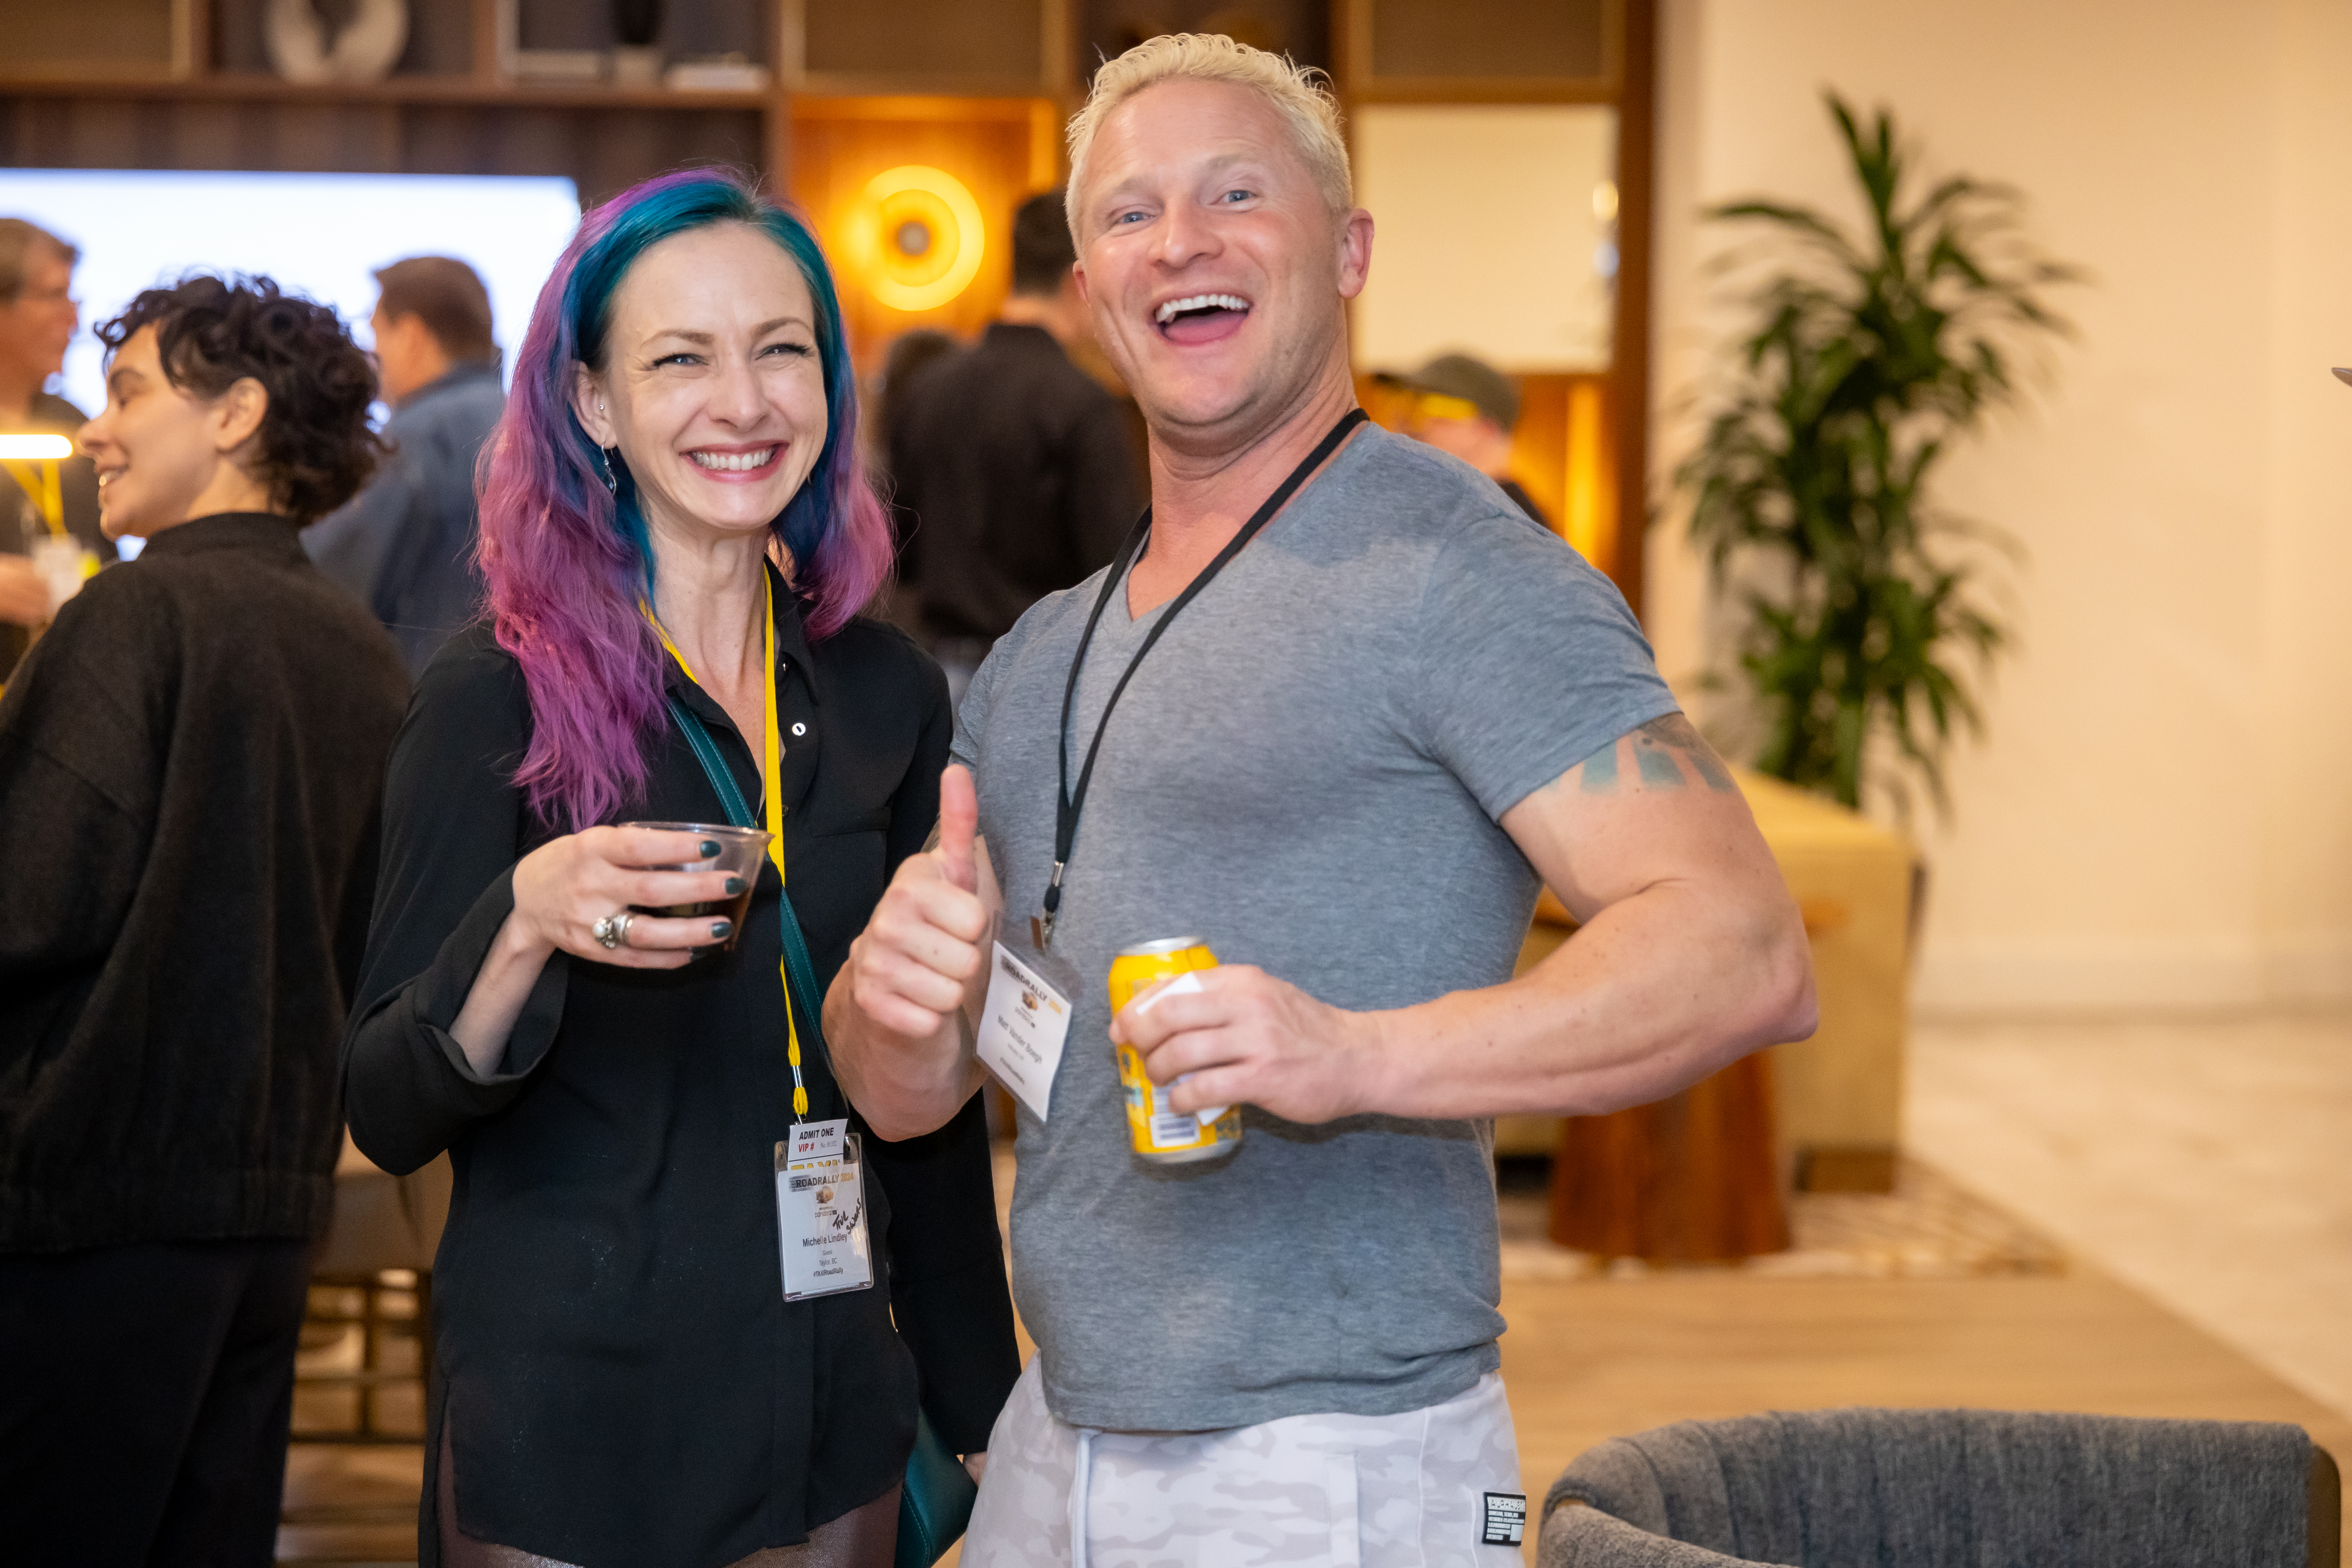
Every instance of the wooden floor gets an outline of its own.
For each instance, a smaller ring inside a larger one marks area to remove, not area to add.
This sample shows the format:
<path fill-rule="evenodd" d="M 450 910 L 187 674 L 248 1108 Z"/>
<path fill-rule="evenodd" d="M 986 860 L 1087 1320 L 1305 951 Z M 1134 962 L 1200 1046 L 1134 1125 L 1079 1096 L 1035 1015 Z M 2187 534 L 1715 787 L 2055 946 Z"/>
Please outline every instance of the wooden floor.
<path fill-rule="evenodd" d="M 2352 1416 L 2352 1014 L 2338 1012 L 2181 1019 L 1930 1025 L 1914 1032 L 1905 1146 L 2094 1264 L 2245 1353 L 2337 1412 Z"/>
<path fill-rule="evenodd" d="M 1578 1452 L 1607 1437 L 1677 1420 L 1856 1404 L 1975 1406 L 2297 1422 L 2340 1458 L 2352 1458 L 2352 1426 L 2225 1346 L 2105 1277 L 2080 1271 L 2063 1278 L 1933 1280 L 1763 1279 L 1703 1271 L 1634 1279 L 1511 1282 L 1505 1287 L 1504 1371 L 1517 1425 L 1526 1488 L 1537 1495 Z M 416 1448 L 341 1450 L 303 1447 L 289 1470 L 289 1504 L 296 1518 L 322 1504 L 358 1504 L 376 1510 L 364 1523 L 289 1525 L 280 1548 L 286 1561 L 414 1561 L 411 1519 L 422 1456 Z"/>
<path fill-rule="evenodd" d="M 2341 1154 L 2352 1130 L 2352 1017 L 2198 1023 L 1923 1029 L 1915 1052 L 1909 1144 L 1972 1190 L 2054 1237 L 2075 1259 L 2060 1277 L 1925 1279 L 1773 1278 L 1708 1270 L 1579 1279 L 1507 1270 L 1503 1354 L 1527 1489 L 1538 1496 L 1571 1458 L 1603 1438 L 1678 1420 L 1857 1404 L 1972 1406 L 2296 1422 L 2345 1462 L 2352 1449 L 2352 1209 Z M 289 1466 L 284 1561 L 411 1563 L 421 1449 L 298 1447 Z M 360 1517 L 330 1523 L 315 1510 L 356 1509 Z"/>
<path fill-rule="evenodd" d="M 356 1447 L 296 1442 L 289 1452 L 285 1497 L 285 1520 L 278 1535 L 278 1557 L 279 1563 L 412 1564 L 416 1561 L 416 1508 L 421 1489 L 423 1446 Z"/>

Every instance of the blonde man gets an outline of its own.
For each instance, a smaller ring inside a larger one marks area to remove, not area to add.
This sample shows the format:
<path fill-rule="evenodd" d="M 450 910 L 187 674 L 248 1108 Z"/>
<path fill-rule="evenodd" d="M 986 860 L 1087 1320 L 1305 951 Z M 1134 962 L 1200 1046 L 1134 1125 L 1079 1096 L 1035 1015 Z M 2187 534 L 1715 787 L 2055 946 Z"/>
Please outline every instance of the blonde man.
<path fill-rule="evenodd" d="M 1655 1099 L 1760 1046 L 1811 1032 L 1811 970 L 1797 914 L 1730 777 L 1682 717 L 1616 592 L 1465 464 L 1355 420 L 1343 310 L 1370 268 L 1373 220 L 1354 205 L 1332 103 L 1303 72 L 1219 37 L 1158 37 L 1106 66 L 1071 130 L 1076 269 L 1099 336 L 1148 416 L 1153 508 L 1139 553 L 1032 610 L 982 667 L 964 706 L 949 778 L 937 850 L 907 862 L 833 987 L 826 1016 L 841 1079 L 878 1134 L 902 1138 L 944 1122 L 981 1075 L 968 1026 L 982 977 L 1053 922 L 1034 966 L 1065 977 L 1075 1017 L 1057 1059 L 1026 1077 L 1013 1235 L 1016 1299 L 1040 1348 L 995 1427 L 966 1563 L 1515 1563 L 1517 1458 L 1498 1371 L 1498 1252 L 1489 1155 L 1494 1114 L 1605 1110 Z M 1180 1111 L 1243 1105 L 1247 1138 L 1222 1161 L 1152 1165 L 1131 1156 L 1106 1035 L 1132 1043 Z M 1110 1016 L 1103 979 L 1121 947 L 1192 932 L 1226 961 L 1189 994 Z M 1519 980 L 1511 970 L 1540 881 L 1584 922 L 1579 937 Z"/>

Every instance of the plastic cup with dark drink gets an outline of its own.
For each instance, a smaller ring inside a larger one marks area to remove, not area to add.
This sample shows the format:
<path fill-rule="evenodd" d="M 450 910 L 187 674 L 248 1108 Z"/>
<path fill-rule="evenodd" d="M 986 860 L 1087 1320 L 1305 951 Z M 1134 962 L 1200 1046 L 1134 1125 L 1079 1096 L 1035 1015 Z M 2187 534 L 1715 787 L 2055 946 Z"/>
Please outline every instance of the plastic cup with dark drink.
<path fill-rule="evenodd" d="M 720 848 L 717 858 L 677 864 L 647 865 L 639 869 L 691 873 L 723 872 L 740 878 L 744 890 L 734 896 L 669 906 L 632 906 L 637 913 L 670 918 L 722 917 L 730 922 L 730 935 L 709 950 L 732 951 L 738 942 L 771 834 L 759 829 L 677 822 L 633 822 L 621 825 L 632 828 L 689 835 L 719 842 Z"/>

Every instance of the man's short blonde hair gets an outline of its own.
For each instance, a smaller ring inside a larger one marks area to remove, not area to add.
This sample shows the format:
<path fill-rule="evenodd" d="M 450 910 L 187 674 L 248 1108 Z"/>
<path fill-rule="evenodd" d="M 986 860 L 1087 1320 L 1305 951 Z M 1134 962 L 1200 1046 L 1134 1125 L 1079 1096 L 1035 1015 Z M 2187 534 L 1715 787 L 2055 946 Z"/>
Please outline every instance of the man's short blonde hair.
<path fill-rule="evenodd" d="M 1095 134 L 1114 110 L 1147 89 L 1173 79 L 1228 82 L 1255 90 L 1280 115 L 1329 210 L 1337 216 L 1353 207 L 1351 174 L 1338 106 L 1322 72 L 1217 34 L 1185 33 L 1156 36 L 1101 66 L 1087 100 L 1068 125 L 1070 223 L 1081 252 L 1086 241 L 1079 229 L 1088 161 Z"/>

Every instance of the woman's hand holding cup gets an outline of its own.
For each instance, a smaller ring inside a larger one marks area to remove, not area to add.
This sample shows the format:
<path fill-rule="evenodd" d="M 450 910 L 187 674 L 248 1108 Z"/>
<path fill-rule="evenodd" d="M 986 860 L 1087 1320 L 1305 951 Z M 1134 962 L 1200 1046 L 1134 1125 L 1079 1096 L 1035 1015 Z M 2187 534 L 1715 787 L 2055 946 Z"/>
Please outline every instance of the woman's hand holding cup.
<path fill-rule="evenodd" d="M 733 901 L 747 891 L 749 874 L 718 868 L 723 845 L 715 835 L 631 826 L 593 827 L 553 840 L 523 858 L 514 871 L 515 913 L 540 944 L 594 962 L 627 967 L 666 969 L 684 966 L 701 950 L 731 941 L 735 923 L 722 916 L 668 917 L 634 911 Z M 705 862 L 715 868 L 707 871 L 666 868 Z M 608 948 L 598 935 L 599 927 L 620 937 Z"/>

